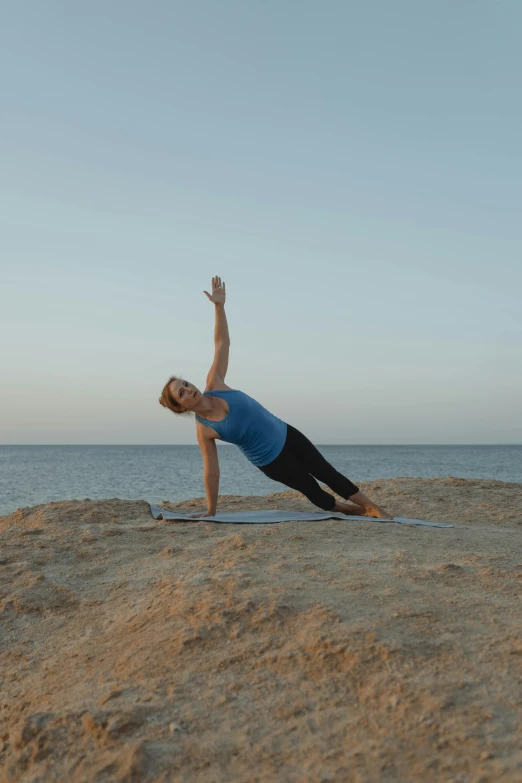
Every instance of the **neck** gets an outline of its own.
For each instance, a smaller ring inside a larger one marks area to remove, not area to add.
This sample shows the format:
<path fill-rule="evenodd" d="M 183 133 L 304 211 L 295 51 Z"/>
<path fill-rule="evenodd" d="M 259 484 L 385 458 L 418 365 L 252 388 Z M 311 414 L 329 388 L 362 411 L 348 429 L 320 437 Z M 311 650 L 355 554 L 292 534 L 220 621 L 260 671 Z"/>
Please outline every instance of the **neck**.
<path fill-rule="evenodd" d="M 200 417 L 206 418 L 206 414 L 211 413 L 214 409 L 214 405 L 211 397 L 206 397 L 202 395 L 197 406 L 192 409 L 196 414 L 202 416 Z"/>

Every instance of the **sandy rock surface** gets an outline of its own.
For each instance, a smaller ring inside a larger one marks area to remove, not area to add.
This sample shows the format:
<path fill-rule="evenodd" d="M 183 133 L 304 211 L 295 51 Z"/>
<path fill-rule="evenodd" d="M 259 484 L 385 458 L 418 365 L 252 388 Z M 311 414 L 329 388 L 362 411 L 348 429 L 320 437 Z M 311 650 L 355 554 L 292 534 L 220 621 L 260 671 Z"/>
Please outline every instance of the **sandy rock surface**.
<path fill-rule="evenodd" d="M 241 526 L 204 522 L 153 521 L 146 501 L 67 501 L 26 508 L 0 519 L 0 783 L 187 781 L 200 783 L 353 781 L 357 783 L 435 782 L 492 783 L 522 781 L 522 484 L 448 477 L 433 479 L 400 478 L 361 483 L 361 490 L 396 515 L 453 523 L 451 530 L 374 522 L 336 520 Z M 260 497 L 221 496 L 220 512 L 273 508 L 304 511 L 312 506 L 295 491 Z M 203 498 L 171 505 L 157 498 L 155 504 L 189 513 L 205 509 Z"/>

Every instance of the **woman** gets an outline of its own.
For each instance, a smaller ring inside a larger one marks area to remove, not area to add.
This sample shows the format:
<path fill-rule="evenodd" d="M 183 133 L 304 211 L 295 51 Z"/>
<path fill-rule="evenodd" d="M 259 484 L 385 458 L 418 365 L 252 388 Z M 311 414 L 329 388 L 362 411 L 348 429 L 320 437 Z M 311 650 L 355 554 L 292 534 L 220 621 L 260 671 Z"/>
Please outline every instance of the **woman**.
<path fill-rule="evenodd" d="M 224 380 L 227 372 L 230 342 L 225 312 L 226 286 L 217 275 L 212 280 L 212 294 L 204 291 L 209 300 L 215 304 L 215 358 L 206 380 L 206 389 L 203 394 L 191 382 L 171 376 L 163 390 L 159 402 L 177 414 L 196 413 L 197 436 L 204 460 L 204 480 L 207 502 L 207 513 L 192 516 L 199 518 L 214 516 L 217 510 L 219 479 L 219 469 L 216 439 L 235 443 L 250 461 L 270 478 L 299 491 L 315 505 L 326 511 L 335 511 L 347 514 L 391 519 L 390 515 L 367 498 L 351 481 L 336 470 L 300 431 L 278 418 L 248 395 L 225 384 Z M 316 479 L 324 483 L 339 495 L 350 500 L 349 504 L 339 501 L 320 487 Z"/>

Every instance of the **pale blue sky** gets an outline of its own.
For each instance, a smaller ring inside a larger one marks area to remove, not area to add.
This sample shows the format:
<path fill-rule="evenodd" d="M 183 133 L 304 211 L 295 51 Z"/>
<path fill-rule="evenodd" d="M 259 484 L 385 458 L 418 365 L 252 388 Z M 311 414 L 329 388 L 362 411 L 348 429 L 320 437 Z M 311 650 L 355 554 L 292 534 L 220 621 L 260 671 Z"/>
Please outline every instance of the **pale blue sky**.
<path fill-rule="evenodd" d="M 521 207 L 522 203 L 521 4 L 516 0 L 320 2 L 195 0 L 33 2 L 3 4 L 0 43 L 2 83 L 0 245 L 1 411 L 0 444 L 195 444 L 195 424 L 168 413 L 156 401 L 169 375 L 179 373 L 202 388 L 213 356 L 213 307 L 202 292 L 217 273 L 227 282 L 231 353 L 227 383 L 246 392 L 319 443 L 522 443 Z"/>

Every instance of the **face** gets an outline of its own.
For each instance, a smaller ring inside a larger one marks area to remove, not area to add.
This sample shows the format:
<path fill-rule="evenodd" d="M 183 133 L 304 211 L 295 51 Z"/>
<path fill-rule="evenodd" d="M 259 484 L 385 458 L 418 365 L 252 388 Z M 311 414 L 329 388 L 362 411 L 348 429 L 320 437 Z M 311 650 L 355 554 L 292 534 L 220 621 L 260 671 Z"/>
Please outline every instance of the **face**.
<path fill-rule="evenodd" d="M 185 409 L 190 410 L 201 401 L 201 392 L 191 383 L 185 380 L 178 379 L 170 384 L 170 392 L 174 397 Z"/>

